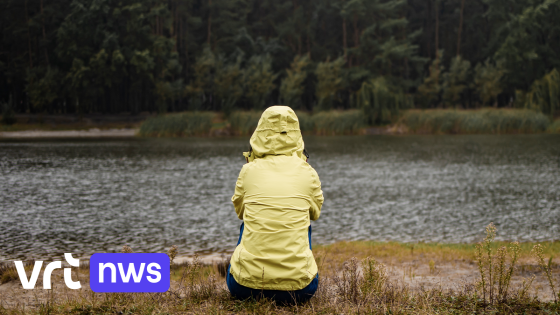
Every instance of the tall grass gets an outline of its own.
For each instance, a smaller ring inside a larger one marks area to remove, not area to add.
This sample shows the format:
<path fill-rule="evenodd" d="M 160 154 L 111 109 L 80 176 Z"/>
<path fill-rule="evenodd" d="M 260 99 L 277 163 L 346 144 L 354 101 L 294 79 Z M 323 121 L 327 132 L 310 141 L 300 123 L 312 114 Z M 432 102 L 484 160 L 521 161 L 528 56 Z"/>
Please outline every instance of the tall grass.
<path fill-rule="evenodd" d="M 312 115 L 308 113 L 300 111 L 296 112 L 299 122 L 301 131 L 305 133 L 311 133 L 324 135 L 357 134 L 366 126 L 363 112 L 359 110 L 337 111 L 323 111 Z M 229 120 L 233 133 L 240 135 L 250 135 L 255 129 L 262 112 L 250 111 L 244 112 L 238 111 L 231 114 Z"/>
<path fill-rule="evenodd" d="M 349 134 L 355 134 L 359 133 L 361 129 L 365 127 L 366 123 L 364 115 L 361 110 L 348 110 L 346 111 L 332 111 L 320 112 L 312 116 L 312 120 L 315 133 L 322 135 Z"/>
<path fill-rule="evenodd" d="M 258 111 L 235 111 L 230 115 L 229 120 L 231 128 L 234 134 L 241 135 L 249 135 L 253 133 L 257 126 L 259 120 L 261 116 L 262 112 Z"/>
<path fill-rule="evenodd" d="M 560 133 L 560 120 L 551 123 L 549 117 L 541 113 L 527 109 L 495 109 L 490 108 L 478 110 L 451 110 L 445 109 L 423 110 L 406 110 L 396 124 L 405 127 L 412 133 L 439 134 L 490 134 L 513 133 L 532 133 L 545 132 Z M 322 135 L 341 135 L 360 134 L 367 125 L 367 117 L 362 109 L 341 111 L 334 110 L 311 113 L 296 110 L 302 133 Z M 184 112 L 186 113 L 171 114 L 149 118 L 141 126 L 139 132 L 141 136 L 169 137 L 178 136 L 208 135 L 213 126 L 212 121 L 216 118 L 216 113 L 206 112 Z M 231 133 L 237 135 L 251 135 L 255 129 L 262 114 L 262 111 L 234 111 L 229 117 L 230 130 L 225 129 L 226 133 Z"/>
<path fill-rule="evenodd" d="M 552 133 L 560 133 L 560 119 L 559 119 L 555 121 L 548 127 L 548 131 Z"/>
<path fill-rule="evenodd" d="M 399 123 L 405 125 L 411 132 L 420 133 L 428 133 L 443 134 L 450 133 L 483 134 L 518 133 L 534 133 L 546 131 L 550 124 L 549 118 L 543 114 L 531 110 L 521 109 L 482 109 L 480 110 L 409 110 L 400 118 Z"/>
<path fill-rule="evenodd" d="M 207 135 L 209 134 L 215 114 L 210 112 L 184 112 L 186 113 L 170 114 L 148 118 L 140 127 L 139 134 L 142 136 L 167 137 L 182 136 Z"/>

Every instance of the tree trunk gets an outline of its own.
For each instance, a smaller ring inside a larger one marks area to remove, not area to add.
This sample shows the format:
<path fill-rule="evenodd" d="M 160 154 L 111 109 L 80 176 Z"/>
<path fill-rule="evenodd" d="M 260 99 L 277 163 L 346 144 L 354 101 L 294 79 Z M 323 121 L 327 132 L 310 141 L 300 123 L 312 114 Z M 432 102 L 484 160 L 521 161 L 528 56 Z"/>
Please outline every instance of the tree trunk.
<path fill-rule="evenodd" d="M 307 35 L 306 39 L 307 39 L 306 41 L 308 53 L 308 57 L 311 58 L 311 45 L 309 33 L 311 32 L 308 32 Z"/>
<path fill-rule="evenodd" d="M 184 41 L 184 52 L 185 56 L 184 55 L 185 61 L 185 75 L 189 74 L 188 73 L 188 65 L 189 67 L 188 58 L 188 41 L 186 38 Z M 188 35 L 188 23 L 186 23 L 187 21 L 185 21 L 185 22 L 185 24 L 187 28 L 184 32 L 183 29 L 183 19 L 180 19 L 180 26 L 182 33 L 181 33 L 183 37 L 187 37 L 185 36 Z M 186 17 L 185 17 L 185 20 L 188 18 Z M 183 41 L 181 41 L 182 42 L 183 44 Z"/>
<path fill-rule="evenodd" d="M 209 0 L 209 13 L 208 18 L 207 35 L 207 42 L 210 47 L 211 41 L 211 28 L 212 18 L 211 14 L 212 10 L 212 0 Z"/>
<path fill-rule="evenodd" d="M 356 48 L 356 50 L 359 46 L 359 35 L 358 20 L 357 14 L 354 14 L 353 19 L 354 37 L 354 48 Z M 356 58 L 356 65 L 359 65 L 359 61 L 357 57 Z"/>
<path fill-rule="evenodd" d="M 29 66 L 31 70 L 33 67 L 32 54 L 31 47 L 31 43 L 29 25 L 28 11 L 27 4 L 27 0 L 25 0 L 25 13 L 26 23 L 28 38 L 28 42 L 29 60 Z"/>
<path fill-rule="evenodd" d="M 47 41 L 46 34 L 44 17 L 43 4 L 43 0 L 40 1 L 40 6 L 42 21 L 42 28 L 44 44 L 45 45 L 44 50 L 46 61 L 48 67 L 50 65 L 49 58 L 46 45 L 47 45 Z"/>
<path fill-rule="evenodd" d="M 178 11 L 177 6 L 178 8 L 176 1 L 174 1 L 173 4 L 174 4 L 172 13 L 173 19 L 173 23 L 172 38 L 174 38 L 174 46 L 173 51 L 176 52 L 177 52 L 177 48 L 178 44 L 177 45 L 178 33 L 178 24 L 179 26 L 178 17 Z"/>
<path fill-rule="evenodd" d="M 457 49 L 457 56 L 460 56 L 461 37 L 462 32 L 463 22 L 464 10 L 465 0 L 463 0 L 461 1 L 460 20 L 458 32 Z"/>
<path fill-rule="evenodd" d="M 345 61 L 347 58 L 347 39 L 346 22 L 346 18 L 343 18 L 342 31 L 343 29 L 343 43 L 344 55 Z"/>
<path fill-rule="evenodd" d="M 435 54 L 436 58 L 439 58 L 439 8 L 438 4 L 439 0 L 435 0 L 435 17 L 436 21 L 435 30 Z"/>

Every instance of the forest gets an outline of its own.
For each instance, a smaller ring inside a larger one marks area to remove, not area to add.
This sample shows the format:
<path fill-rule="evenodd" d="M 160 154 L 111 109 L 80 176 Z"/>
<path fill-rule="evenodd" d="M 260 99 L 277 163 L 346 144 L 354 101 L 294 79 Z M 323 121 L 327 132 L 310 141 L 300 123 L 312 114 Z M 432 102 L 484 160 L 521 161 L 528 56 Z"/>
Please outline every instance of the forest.
<path fill-rule="evenodd" d="M 362 109 L 370 124 L 383 124 L 395 117 L 401 109 L 508 107 L 534 109 L 552 118 L 560 108 L 560 0 L 189 0 L 0 0 L 0 101 L 4 109 L 22 113 L 68 114 L 208 111 L 261 110 L 273 104 L 284 104 L 298 110 L 313 112 L 335 109 Z"/>

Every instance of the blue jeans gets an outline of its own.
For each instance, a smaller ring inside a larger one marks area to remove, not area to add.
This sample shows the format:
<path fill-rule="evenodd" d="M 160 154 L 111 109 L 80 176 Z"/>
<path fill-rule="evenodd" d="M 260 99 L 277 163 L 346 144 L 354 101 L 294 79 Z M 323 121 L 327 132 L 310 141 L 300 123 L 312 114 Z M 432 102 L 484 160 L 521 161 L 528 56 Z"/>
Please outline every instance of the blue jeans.
<path fill-rule="evenodd" d="M 228 267 L 226 279 L 227 285 L 230 292 L 235 298 L 243 300 L 251 297 L 256 298 L 264 297 L 273 300 L 280 304 L 291 304 L 297 302 L 306 302 L 313 296 L 317 289 L 319 280 L 318 273 L 316 276 L 307 287 L 299 290 L 292 291 L 270 290 L 265 290 L 249 288 L 242 285 L 238 284 L 230 272 L 231 263 Z M 240 227 L 240 233 L 237 245 L 239 245 L 241 241 L 244 228 L 244 222 Z M 310 247 L 311 250 L 311 235 L 312 231 L 311 226 L 309 226 L 308 235 Z"/>

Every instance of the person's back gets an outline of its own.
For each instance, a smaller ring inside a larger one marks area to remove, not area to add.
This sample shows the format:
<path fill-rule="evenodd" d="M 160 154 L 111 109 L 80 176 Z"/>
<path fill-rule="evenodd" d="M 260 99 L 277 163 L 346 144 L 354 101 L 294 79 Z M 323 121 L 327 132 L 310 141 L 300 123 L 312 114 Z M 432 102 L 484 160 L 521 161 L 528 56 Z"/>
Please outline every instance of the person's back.
<path fill-rule="evenodd" d="M 237 284 L 252 289 L 290 291 L 303 290 L 317 277 L 317 267 L 309 243 L 309 234 L 310 220 L 315 220 L 319 217 L 323 199 L 320 183 L 317 173 L 307 162 L 303 152 L 304 146 L 296 114 L 287 106 L 272 106 L 264 112 L 250 141 L 253 151 L 246 155 L 249 163 L 245 164 L 240 173 L 232 200 L 239 218 L 245 222 L 239 245 L 232 255 L 230 273 Z"/>

